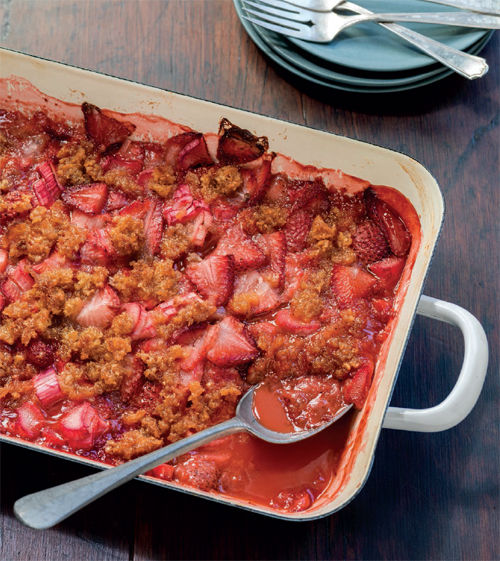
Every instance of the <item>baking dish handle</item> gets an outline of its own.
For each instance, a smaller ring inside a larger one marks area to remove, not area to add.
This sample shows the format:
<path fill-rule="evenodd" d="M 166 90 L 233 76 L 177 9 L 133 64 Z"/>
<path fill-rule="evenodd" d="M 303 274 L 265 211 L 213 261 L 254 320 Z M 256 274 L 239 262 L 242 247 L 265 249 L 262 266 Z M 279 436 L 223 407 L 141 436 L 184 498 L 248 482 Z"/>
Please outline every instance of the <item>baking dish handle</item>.
<path fill-rule="evenodd" d="M 456 383 L 448 396 L 440 403 L 433 407 L 425 409 L 412 409 L 396 407 L 389 407 L 384 418 L 383 428 L 422 432 L 437 432 L 449 429 L 462 421 L 470 412 L 476 403 L 482 389 L 488 365 L 488 343 L 483 327 L 471 313 L 457 305 L 430 297 L 422 295 L 417 309 L 417 313 L 424 316 L 440 320 L 459 327 L 464 337 L 464 358 L 461 370 Z"/>

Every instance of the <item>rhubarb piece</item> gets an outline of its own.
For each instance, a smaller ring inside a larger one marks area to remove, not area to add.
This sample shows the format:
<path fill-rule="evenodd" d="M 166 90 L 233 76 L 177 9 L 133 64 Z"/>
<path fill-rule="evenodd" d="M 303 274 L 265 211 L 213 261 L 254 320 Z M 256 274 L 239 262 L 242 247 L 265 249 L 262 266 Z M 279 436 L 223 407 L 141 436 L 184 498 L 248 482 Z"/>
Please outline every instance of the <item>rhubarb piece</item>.
<path fill-rule="evenodd" d="M 244 316 L 249 317 L 268 312 L 276 308 L 280 303 L 280 299 L 278 293 L 264 278 L 258 271 L 249 271 L 240 275 L 235 281 L 234 292 L 233 297 L 229 303 L 228 307 L 234 313 Z"/>
<path fill-rule="evenodd" d="M 229 366 L 236 366 L 247 362 L 254 359 L 259 354 L 255 345 L 247 333 L 244 325 L 232 316 L 227 316 L 218 324 L 215 340 L 207 354 L 207 358 L 215 364 L 222 367 Z"/>
<path fill-rule="evenodd" d="M 132 175 L 137 175 L 143 170 L 144 156 L 144 149 L 141 143 L 131 141 L 126 139 L 117 153 L 106 156 L 101 160 L 100 164 L 103 171 L 106 172 L 110 170 L 119 168 L 127 170 Z"/>
<path fill-rule="evenodd" d="M 35 282 L 28 272 L 26 259 L 22 259 L 17 265 L 8 275 L 8 279 L 2 284 L 2 292 L 11 302 L 15 301 L 22 297 L 23 294 L 32 287 Z"/>
<path fill-rule="evenodd" d="M 212 255 L 233 255 L 235 262 L 235 266 L 240 269 L 258 268 L 264 264 L 266 260 L 264 253 L 260 249 L 243 231 L 239 225 L 230 228 L 223 237 L 222 237 Z"/>
<path fill-rule="evenodd" d="M 109 426 L 107 422 L 102 419 L 94 408 L 88 402 L 84 402 L 70 410 L 64 414 L 59 423 L 60 432 L 74 450 L 87 450 L 92 448 L 96 439 L 108 430 Z"/>
<path fill-rule="evenodd" d="M 123 361 L 123 376 L 120 388 L 120 396 L 123 401 L 128 402 L 136 395 L 137 395 L 144 382 L 143 371 L 144 367 L 142 361 L 132 354 L 128 354 Z"/>
<path fill-rule="evenodd" d="M 33 273 L 41 274 L 47 271 L 51 271 L 70 266 L 71 265 L 67 258 L 63 256 L 56 251 L 53 251 L 46 259 L 37 264 L 31 267 Z"/>
<path fill-rule="evenodd" d="M 250 203 L 256 202 L 262 198 L 265 192 L 266 188 L 271 176 L 271 170 L 272 156 L 262 156 L 261 164 L 258 167 L 250 169 L 243 169 L 240 171 L 243 181 L 243 191 L 248 197 Z"/>
<path fill-rule="evenodd" d="M 241 164 L 259 158 L 268 148 L 268 142 L 266 137 L 256 137 L 247 130 L 239 128 L 226 119 L 222 119 L 220 125 L 219 134 L 220 137 L 217 154 L 217 158 L 224 163 L 237 163 Z"/>
<path fill-rule="evenodd" d="M 173 195 L 172 199 L 165 204 L 163 210 L 163 216 L 167 222 L 168 225 L 170 226 L 180 223 L 184 224 L 192 220 L 200 213 L 205 211 L 210 215 L 210 210 L 207 204 L 203 201 L 194 198 L 188 185 L 184 184 L 181 184 Z"/>
<path fill-rule="evenodd" d="M 150 255 L 154 255 L 159 252 L 163 231 L 162 205 L 159 201 L 149 200 L 148 203 L 148 208 L 144 220 L 144 227 L 145 243 L 147 250 Z"/>
<path fill-rule="evenodd" d="M 7 250 L 3 249 L 0 249 L 0 274 L 4 273 L 7 267 L 8 263 L 8 254 Z"/>
<path fill-rule="evenodd" d="M 188 356 L 179 363 L 182 370 L 188 372 L 196 369 L 201 365 L 202 367 L 208 351 L 212 346 L 216 340 L 218 329 L 216 326 L 210 326 L 201 330 L 201 334 L 187 347 L 189 350 Z"/>
<path fill-rule="evenodd" d="M 45 342 L 40 339 L 33 339 L 28 345 L 26 352 L 26 360 L 30 363 L 38 368 L 47 368 L 54 360 L 54 349 L 52 345 Z"/>
<path fill-rule="evenodd" d="M 213 161 L 208 152 L 207 144 L 203 135 L 200 132 L 196 137 L 183 147 L 178 154 L 176 167 L 180 170 L 184 170 L 199 166 L 213 164 Z"/>
<path fill-rule="evenodd" d="M 61 390 L 57 377 L 57 373 L 54 367 L 51 367 L 35 376 L 33 380 L 36 395 L 42 405 L 46 410 L 60 401 L 65 397 Z"/>
<path fill-rule="evenodd" d="M 108 196 L 107 201 L 104 209 L 108 212 L 121 209 L 126 206 L 129 202 L 126 196 L 122 192 L 118 191 L 111 191 Z"/>
<path fill-rule="evenodd" d="M 298 320 L 294 317 L 289 309 L 279 310 L 275 317 L 275 323 L 285 332 L 298 335 L 309 335 L 317 331 L 321 327 L 321 323 L 317 320 L 313 320 L 309 322 L 305 322 Z"/>
<path fill-rule="evenodd" d="M 188 266 L 186 270 L 186 274 L 204 297 L 213 301 L 217 307 L 226 304 L 233 292 L 234 274 L 234 259 L 232 255 L 213 255 L 198 263 Z"/>
<path fill-rule="evenodd" d="M 286 236 L 287 246 L 287 250 L 291 252 L 297 252 L 303 250 L 307 244 L 307 240 L 313 219 L 311 213 L 303 209 L 300 209 L 293 212 L 288 219 L 284 231 Z"/>
<path fill-rule="evenodd" d="M 405 265 L 405 259 L 396 257 L 387 257 L 387 258 L 372 264 L 367 268 L 379 279 L 379 287 L 390 292 L 394 289 L 400 278 Z"/>
<path fill-rule="evenodd" d="M 100 265 L 105 266 L 109 265 L 110 261 L 117 256 L 117 255 L 108 232 L 104 229 L 100 229 L 91 231 L 86 241 L 80 250 L 81 260 L 83 264 L 92 265 Z"/>
<path fill-rule="evenodd" d="M 67 189 L 62 195 L 62 198 L 66 204 L 72 208 L 75 208 L 85 213 L 92 214 L 100 213 L 106 202 L 108 193 L 108 189 L 106 183 L 93 183 L 91 184 L 81 185 Z"/>
<path fill-rule="evenodd" d="M 103 328 L 107 327 L 111 322 L 113 318 L 117 313 L 120 303 L 118 296 L 110 286 L 107 285 L 99 290 L 86 302 L 76 318 L 77 323 L 84 327 L 89 327 L 91 326 Z"/>
<path fill-rule="evenodd" d="M 286 237 L 284 233 L 280 231 L 267 234 L 263 234 L 259 240 L 259 245 L 266 257 L 270 265 L 270 268 L 275 277 L 275 287 L 282 287 L 285 279 L 286 251 Z"/>
<path fill-rule="evenodd" d="M 57 179 L 53 166 L 48 160 L 38 165 L 36 169 L 41 174 L 42 178 L 34 182 L 32 186 L 39 203 L 41 206 L 49 207 L 59 198 L 62 190 Z"/>
<path fill-rule="evenodd" d="M 201 247 L 204 245 L 207 235 L 208 231 L 211 226 L 213 222 L 213 217 L 208 211 L 204 210 L 197 215 L 193 222 L 192 227 L 191 233 L 189 238 L 192 245 L 196 247 Z"/>
<path fill-rule="evenodd" d="M 368 361 L 355 371 L 352 376 L 343 382 L 342 391 L 345 403 L 348 404 L 352 403 L 358 409 L 362 409 L 370 388 L 374 367 L 372 361 Z"/>
<path fill-rule="evenodd" d="M 16 410 L 17 414 L 16 427 L 19 432 L 31 439 L 37 437 L 40 433 L 45 420 L 42 412 L 36 405 L 28 401 Z"/>
<path fill-rule="evenodd" d="M 135 302 L 123 304 L 121 309 L 129 315 L 134 320 L 133 328 L 130 336 L 133 341 L 137 340 L 151 338 L 156 336 L 156 329 L 151 318 L 150 313 L 146 310 L 142 304 Z"/>
<path fill-rule="evenodd" d="M 365 264 L 380 260 L 389 254 L 389 247 L 382 231 L 372 220 L 366 220 L 358 226 L 354 235 L 352 246 L 358 258 Z"/>
<path fill-rule="evenodd" d="M 165 160 L 167 164 L 175 168 L 178 165 L 179 155 L 183 148 L 190 144 L 192 142 L 199 138 L 200 133 L 194 132 L 187 132 L 175 136 L 169 139 L 168 140 L 165 147 Z"/>
<path fill-rule="evenodd" d="M 370 188 L 365 191 L 365 200 L 368 213 L 371 219 L 376 222 L 383 232 L 387 240 L 393 254 L 399 257 L 406 256 L 411 244 L 411 236 L 401 218 L 383 201 L 376 197 L 376 196 Z"/>
<path fill-rule="evenodd" d="M 376 283 L 376 279 L 366 271 L 358 267 L 351 267 L 340 265 L 333 265 L 331 281 L 332 290 L 336 298 L 338 304 L 341 309 L 352 307 L 358 299 L 366 296 Z"/>
<path fill-rule="evenodd" d="M 81 105 L 84 116 L 86 134 L 94 141 L 97 149 L 101 152 L 106 152 L 110 153 L 117 150 L 122 144 L 134 131 L 136 126 L 129 122 L 117 120 L 104 114 L 97 106 L 85 102 Z"/>

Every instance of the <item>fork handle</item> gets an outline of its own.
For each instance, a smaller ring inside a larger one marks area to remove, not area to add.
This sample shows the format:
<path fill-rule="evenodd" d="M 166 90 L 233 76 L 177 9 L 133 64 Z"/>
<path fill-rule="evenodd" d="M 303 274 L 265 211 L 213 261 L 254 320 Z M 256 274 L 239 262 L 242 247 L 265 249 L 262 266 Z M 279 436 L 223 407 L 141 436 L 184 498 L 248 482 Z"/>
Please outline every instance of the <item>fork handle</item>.
<path fill-rule="evenodd" d="M 485 59 L 458 50 L 443 43 L 434 40 L 398 24 L 390 23 L 381 23 L 380 25 L 386 29 L 394 33 L 449 68 L 466 78 L 471 79 L 476 79 L 481 77 L 487 73 L 489 68 Z"/>
<path fill-rule="evenodd" d="M 497 0 L 424 0 L 428 2 L 459 8 L 470 11 L 474 11 L 494 15 L 500 15 L 500 6 Z"/>
<path fill-rule="evenodd" d="M 426 23 L 478 28 L 487 29 L 500 29 L 500 17 L 492 15 L 479 14 L 468 12 L 428 12 L 423 13 L 379 13 L 365 16 L 365 21 L 390 22 L 397 22 Z"/>

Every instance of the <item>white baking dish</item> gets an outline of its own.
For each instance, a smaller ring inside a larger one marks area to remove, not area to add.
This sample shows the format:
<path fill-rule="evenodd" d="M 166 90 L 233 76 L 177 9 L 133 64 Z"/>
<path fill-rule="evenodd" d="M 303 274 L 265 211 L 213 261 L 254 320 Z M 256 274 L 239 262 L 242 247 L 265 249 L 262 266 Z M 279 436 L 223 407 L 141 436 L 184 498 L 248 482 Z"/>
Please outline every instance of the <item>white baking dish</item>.
<path fill-rule="evenodd" d="M 484 331 L 478 321 L 467 311 L 455 305 L 420 295 L 424 280 L 441 227 L 444 211 L 442 195 L 434 178 L 423 166 L 407 156 L 376 146 L 236 109 L 6 50 L 0 48 L 0 105 L 13 107 L 35 102 L 49 111 L 59 109 L 56 99 L 76 104 L 72 115 L 77 119 L 80 104 L 85 101 L 119 112 L 158 116 L 203 132 L 215 132 L 222 117 L 261 136 L 267 136 L 271 150 L 284 154 L 300 162 L 321 168 L 336 169 L 367 180 L 372 184 L 392 186 L 408 198 L 419 215 L 422 235 L 412 270 L 407 270 L 403 289 L 398 292 L 400 311 L 390 335 L 382 348 L 369 398 L 363 410 L 357 414 L 336 476 L 312 508 L 302 513 L 283 513 L 253 503 L 193 489 L 143 476 L 144 480 L 221 502 L 289 520 L 309 520 L 331 514 L 346 505 L 362 487 L 369 474 L 381 428 L 417 431 L 440 431 L 452 427 L 466 417 L 475 404 L 482 388 L 488 361 L 488 348 Z M 457 382 L 450 394 L 442 403 L 429 409 L 419 410 L 388 407 L 402 355 L 416 313 L 457 325 L 463 331 L 465 346 L 464 362 Z M 138 134 L 157 138 L 166 132 L 164 121 L 154 118 L 138 117 Z M 0 436 L 1 440 L 103 468 L 103 464 L 68 454 L 50 450 L 13 438 Z M 37 94 L 26 80 L 46 95 Z"/>

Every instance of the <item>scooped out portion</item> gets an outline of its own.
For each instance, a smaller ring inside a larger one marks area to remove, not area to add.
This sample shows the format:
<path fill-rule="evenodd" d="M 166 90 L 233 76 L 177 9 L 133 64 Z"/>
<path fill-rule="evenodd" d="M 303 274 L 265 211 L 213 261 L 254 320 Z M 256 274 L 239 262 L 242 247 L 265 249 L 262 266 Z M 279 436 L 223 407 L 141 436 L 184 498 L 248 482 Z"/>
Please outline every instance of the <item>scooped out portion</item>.
<path fill-rule="evenodd" d="M 0 110 L 0 433 L 109 464 L 124 462 L 232 417 L 240 399 L 250 386 L 264 381 L 267 394 L 259 411 L 273 415 L 281 428 L 306 429 L 317 427 L 347 403 L 362 411 L 370 395 L 378 354 L 396 316 L 395 299 L 414 239 L 393 201 L 404 198 L 395 191 L 334 171 L 337 183 L 326 185 L 318 169 L 304 166 L 308 179 L 299 179 L 273 167 L 277 155 L 269 150 L 268 141 L 223 119 L 218 135 L 188 130 L 156 142 L 133 136 L 137 126 L 126 117 L 83 103 L 81 121 L 72 123 L 43 113 Z M 149 475 L 206 491 L 244 498 L 288 512 L 309 509 L 334 475 L 348 433 L 349 421 L 344 419 L 327 434 L 282 450 L 243 434 L 222 439 L 152 470 Z M 281 413 L 271 414 L 273 403 L 281 406 Z M 358 192 L 347 192 L 345 186 L 354 183 Z"/>

